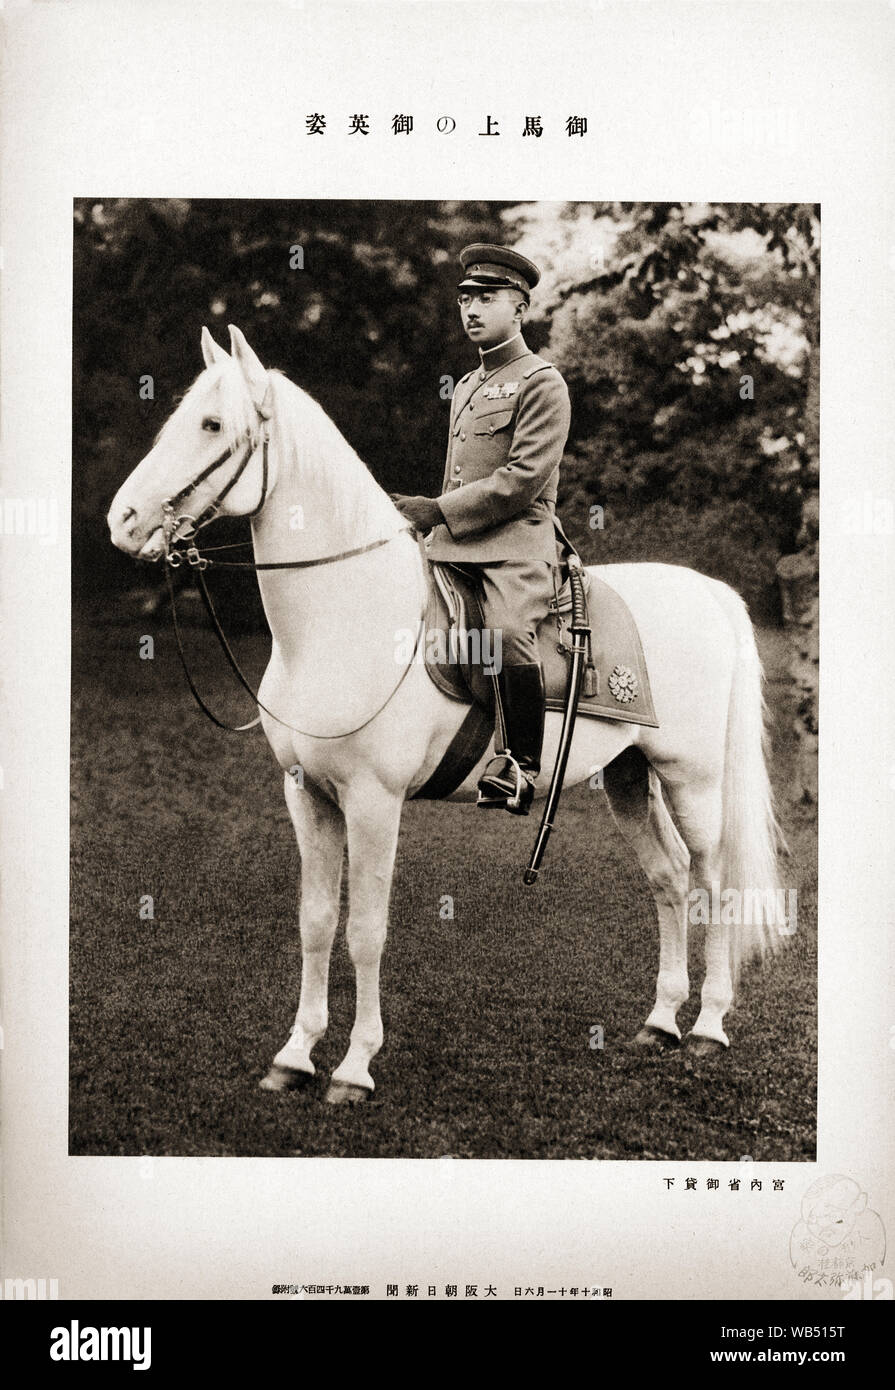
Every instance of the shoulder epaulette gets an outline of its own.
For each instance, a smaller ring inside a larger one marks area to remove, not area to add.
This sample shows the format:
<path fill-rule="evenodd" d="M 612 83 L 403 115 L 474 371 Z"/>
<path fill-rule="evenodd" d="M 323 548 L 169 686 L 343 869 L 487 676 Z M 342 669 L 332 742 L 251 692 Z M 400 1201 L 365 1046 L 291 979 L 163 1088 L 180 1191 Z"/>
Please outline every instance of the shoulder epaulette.
<path fill-rule="evenodd" d="M 554 364 L 546 361 L 541 360 L 536 362 L 535 364 L 523 372 L 523 377 L 527 379 L 539 371 L 548 368 L 554 368 Z"/>

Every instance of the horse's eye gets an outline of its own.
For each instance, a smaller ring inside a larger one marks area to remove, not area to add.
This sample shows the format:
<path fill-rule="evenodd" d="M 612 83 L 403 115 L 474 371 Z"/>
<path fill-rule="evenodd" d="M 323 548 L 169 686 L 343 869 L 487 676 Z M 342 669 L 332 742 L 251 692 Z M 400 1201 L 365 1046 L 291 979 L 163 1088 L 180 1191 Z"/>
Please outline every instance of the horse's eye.
<path fill-rule="evenodd" d="M 202 429 L 213 433 L 220 433 L 221 425 L 220 420 L 212 417 L 207 417 L 203 420 Z"/>

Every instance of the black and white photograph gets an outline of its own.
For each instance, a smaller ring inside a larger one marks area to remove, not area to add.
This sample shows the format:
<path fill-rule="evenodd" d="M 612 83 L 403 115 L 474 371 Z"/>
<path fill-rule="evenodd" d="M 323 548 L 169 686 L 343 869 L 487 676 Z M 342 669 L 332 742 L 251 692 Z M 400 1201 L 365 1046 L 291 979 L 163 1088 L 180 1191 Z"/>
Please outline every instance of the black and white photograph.
<path fill-rule="evenodd" d="M 74 500 L 72 775 L 72 1152 L 502 1158 L 801 1159 L 814 1157 L 816 1084 L 816 798 L 819 209 L 795 204 L 284 203 L 79 199 L 75 207 Z M 799 1042 L 772 1068 L 797 1016 Z"/>
<path fill-rule="evenodd" d="M 892 895 L 893 273 L 892 89 L 895 6 L 880 0 L 572 0 L 519 2 L 231 0 L 199 5 L 20 0 L 2 12 L 0 264 L 0 1144 L 3 1220 L 0 1296 L 18 1303 L 29 1357 L 184 1371 L 163 1310 L 203 1304 L 202 1355 L 266 1345 L 283 1302 L 599 1301 L 602 1333 L 667 1358 L 671 1327 L 630 1343 L 637 1303 L 690 1305 L 686 1370 L 711 1361 L 862 1363 L 854 1304 L 892 1301 Z M 242 1304 L 219 1336 L 211 1305 Z"/>

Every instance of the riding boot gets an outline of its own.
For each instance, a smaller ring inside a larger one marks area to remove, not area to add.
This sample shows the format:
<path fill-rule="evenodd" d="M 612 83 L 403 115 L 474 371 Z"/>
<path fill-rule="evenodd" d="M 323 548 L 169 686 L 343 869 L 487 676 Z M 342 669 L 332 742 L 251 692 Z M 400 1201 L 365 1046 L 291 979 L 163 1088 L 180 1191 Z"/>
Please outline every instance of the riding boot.
<path fill-rule="evenodd" d="M 481 809 L 500 808 L 517 815 L 528 815 L 538 774 L 544 733 L 546 698 L 541 666 L 537 663 L 504 666 L 497 676 L 505 729 L 505 747 L 488 765 L 479 782 L 477 804 Z"/>

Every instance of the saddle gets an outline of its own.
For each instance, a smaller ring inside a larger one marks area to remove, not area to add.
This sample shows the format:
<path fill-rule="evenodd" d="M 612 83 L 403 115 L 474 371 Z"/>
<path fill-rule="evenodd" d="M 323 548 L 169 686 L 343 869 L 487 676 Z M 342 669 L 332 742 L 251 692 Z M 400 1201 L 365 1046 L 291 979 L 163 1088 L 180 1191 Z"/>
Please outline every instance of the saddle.
<path fill-rule="evenodd" d="M 472 707 L 436 771 L 415 794 L 415 799 L 439 799 L 448 795 L 464 781 L 489 746 L 494 726 L 494 689 L 488 669 L 497 654 L 494 638 L 485 625 L 478 584 L 465 570 L 447 562 L 428 562 L 430 583 L 424 642 L 425 667 L 431 680 L 446 696 Z M 618 720 L 658 728 L 640 636 L 627 604 L 607 583 L 583 570 L 591 628 L 591 653 L 594 670 L 590 684 L 594 694 L 583 694 L 578 703 L 578 717 Z M 539 655 L 545 682 L 547 711 L 564 711 L 571 645 L 568 629 L 571 599 L 564 535 L 558 534 L 558 593 L 538 631 Z"/>

